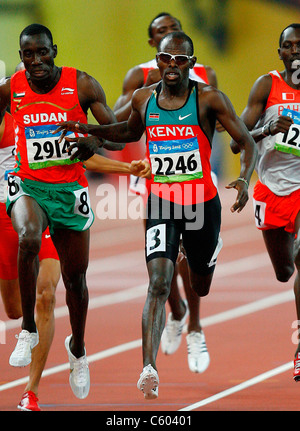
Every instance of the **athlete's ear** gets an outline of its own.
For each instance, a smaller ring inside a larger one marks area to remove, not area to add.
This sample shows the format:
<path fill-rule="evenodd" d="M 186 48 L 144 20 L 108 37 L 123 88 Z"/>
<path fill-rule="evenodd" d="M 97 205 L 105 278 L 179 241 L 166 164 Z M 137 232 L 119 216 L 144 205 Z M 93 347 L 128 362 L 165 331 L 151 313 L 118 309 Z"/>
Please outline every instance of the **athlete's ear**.
<path fill-rule="evenodd" d="M 156 43 L 153 38 L 149 38 L 151 39 L 148 39 L 148 44 L 152 47 L 156 47 L 157 46 Z"/>
<path fill-rule="evenodd" d="M 282 60 L 281 52 L 281 48 L 278 48 L 278 51 L 279 59 Z"/>
<path fill-rule="evenodd" d="M 19 51 L 19 55 L 22 62 L 23 61 L 22 57 L 22 53 L 20 49 Z"/>
<path fill-rule="evenodd" d="M 194 55 L 190 61 L 190 69 L 193 69 L 194 65 L 195 66 L 197 59 Z"/>
<path fill-rule="evenodd" d="M 53 49 L 54 53 L 53 58 L 56 58 L 57 54 L 57 45 L 55 45 L 57 44 L 53 45 Z"/>

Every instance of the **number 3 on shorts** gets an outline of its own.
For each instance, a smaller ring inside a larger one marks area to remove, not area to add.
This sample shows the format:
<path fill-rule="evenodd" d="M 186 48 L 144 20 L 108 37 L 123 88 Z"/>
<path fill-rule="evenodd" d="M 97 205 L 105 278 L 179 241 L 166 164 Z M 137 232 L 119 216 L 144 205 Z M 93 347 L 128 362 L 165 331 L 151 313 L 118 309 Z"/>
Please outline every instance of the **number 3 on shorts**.
<path fill-rule="evenodd" d="M 84 217 L 89 217 L 90 215 L 90 200 L 87 186 L 86 188 L 81 189 L 73 191 L 75 195 L 76 201 L 75 199 L 74 213 Z"/>
<path fill-rule="evenodd" d="M 146 246 L 147 256 L 155 252 L 165 252 L 166 250 L 166 228 L 165 224 L 161 224 L 152 227 L 147 230 L 146 237 Z"/>

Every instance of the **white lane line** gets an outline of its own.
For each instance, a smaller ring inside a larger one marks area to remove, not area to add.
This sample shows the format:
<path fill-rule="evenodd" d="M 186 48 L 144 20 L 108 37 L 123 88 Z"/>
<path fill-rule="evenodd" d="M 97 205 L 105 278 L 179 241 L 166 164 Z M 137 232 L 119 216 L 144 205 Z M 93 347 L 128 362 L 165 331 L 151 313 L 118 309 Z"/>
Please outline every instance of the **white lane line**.
<path fill-rule="evenodd" d="M 110 348 L 100 352 L 94 354 L 87 357 L 89 363 L 90 363 L 109 357 L 140 347 L 141 347 L 142 343 L 142 339 L 138 339 L 121 345 Z M 69 370 L 70 365 L 69 362 L 44 370 L 41 377 L 49 376 L 63 371 Z M 30 378 L 28 376 L 2 385 L 0 385 L 0 392 L 10 389 L 17 386 L 26 384 Z"/>
<path fill-rule="evenodd" d="M 263 299 L 252 302 L 243 306 L 234 308 L 225 312 L 218 313 L 201 320 L 202 324 L 205 327 L 239 317 L 284 303 L 293 299 L 293 294 L 290 290 L 282 293 L 276 294 Z M 96 353 L 87 357 L 90 363 L 124 352 L 140 347 L 142 344 L 142 339 L 131 341 Z M 2 385 L 0 385 L 0 392 L 24 384 L 28 383 L 28 376 Z M 69 362 L 43 371 L 42 377 L 52 375 L 69 369 Z"/>
<path fill-rule="evenodd" d="M 232 387 L 219 393 L 207 398 L 186 407 L 178 410 L 181 411 L 190 411 L 206 405 L 226 397 L 250 387 L 262 382 L 263 381 L 277 375 L 287 371 L 293 368 L 293 361 L 292 361 L 273 369 L 259 375 L 242 383 Z"/>
<path fill-rule="evenodd" d="M 217 265 L 214 278 L 218 278 L 232 275 L 242 273 L 263 267 L 269 264 L 268 253 L 263 253 Z M 89 300 L 89 309 L 100 307 L 126 301 L 140 297 L 145 296 L 147 291 L 147 284 L 141 285 L 104 295 L 98 296 Z M 89 275 L 96 275 L 103 272 L 115 271 L 117 267 L 119 271 L 123 267 L 128 268 L 130 265 L 135 266 L 138 258 L 140 256 L 140 252 L 134 252 L 114 257 L 94 261 L 89 270 Z M 55 308 L 55 318 L 68 316 L 68 310 L 67 305 Z M 12 320 L 4 321 L 6 331 L 7 330 L 20 327 L 20 319 L 16 320 Z"/>

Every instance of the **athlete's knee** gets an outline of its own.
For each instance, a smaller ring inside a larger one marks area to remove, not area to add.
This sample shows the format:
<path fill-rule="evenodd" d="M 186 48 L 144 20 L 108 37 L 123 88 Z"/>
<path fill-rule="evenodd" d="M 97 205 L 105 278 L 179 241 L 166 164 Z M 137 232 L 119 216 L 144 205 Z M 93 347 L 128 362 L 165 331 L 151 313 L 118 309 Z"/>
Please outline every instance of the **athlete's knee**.
<path fill-rule="evenodd" d="M 170 291 L 170 281 L 164 275 L 160 274 L 153 274 L 150 280 L 149 289 L 149 291 L 153 296 L 158 297 L 164 297 L 166 300 L 169 295 Z"/>
<path fill-rule="evenodd" d="M 41 237 L 38 232 L 35 231 L 31 229 L 24 229 L 19 235 L 19 249 L 21 254 L 26 255 L 31 255 L 35 256 L 38 255 L 41 245 Z"/>
<path fill-rule="evenodd" d="M 18 318 L 22 317 L 22 312 L 21 307 L 17 307 L 13 305 L 5 307 L 5 311 L 7 315 L 8 318 L 13 320 L 20 319 Z"/>
<path fill-rule="evenodd" d="M 290 265 L 286 266 L 283 266 L 275 270 L 276 277 L 279 282 L 283 282 L 284 283 L 289 281 L 294 272 L 294 266 Z"/>
<path fill-rule="evenodd" d="M 50 314 L 54 311 L 56 299 L 55 296 L 55 287 L 51 281 L 52 280 L 39 280 L 38 285 L 37 296 L 36 301 L 37 313 Z"/>
<path fill-rule="evenodd" d="M 192 288 L 200 298 L 201 297 L 207 296 L 210 290 L 210 284 L 209 286 L 205 286 L 197 284 L 192 283 Z"/>
<path fill-rule="evenodd" d="M 74 291 L 79 292 L 83 292 L 87 289 L 86 278 L 86 273 L 79 273 L 75 272 L 67 273 L 62 272 L 62 277 L 64 282 L 65 288 L 69 291 L 73 292 Z"/>
<path fill-rule="evenodd" d="M 300 271 L 300 238 L 298 233 L 298 236 L 294 243 L 294 261 L 297 268 L 298 272 Z"/>
<path fill-rule="evenodd" d="M 205 275 L 195 274 L 196 273 L 191 274 L 191 286 L 198 296 L 202 297 L 207 296 L 210 290 L 211 282 L 212 282 L 213 272 Z"/>

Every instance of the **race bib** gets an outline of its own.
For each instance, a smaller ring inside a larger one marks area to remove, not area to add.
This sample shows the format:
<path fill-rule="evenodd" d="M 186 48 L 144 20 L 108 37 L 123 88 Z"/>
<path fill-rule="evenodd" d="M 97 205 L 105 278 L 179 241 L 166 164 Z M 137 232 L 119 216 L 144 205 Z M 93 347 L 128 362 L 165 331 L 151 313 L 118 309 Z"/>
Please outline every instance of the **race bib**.
<path fill-rule="evenodd" d="M 68 141 L 64 140 L 60 143 L 58 142 L 61 132 L 54 134 L 51 133 L 57 129 L 57 125 L 43 125 L 39 126 L 33 126 L 25 127 L 25 132 L 27 152 L 28 161 L 30 169 L 40 169 L 52 166 L 73 164 L 78 162 L 78 159 L 71 161 L 70 156 L 71 154 L 67 152 L 70 145 Z M 68 132 L 67 137 L 74 137 L 73 133 Z"/>
<path fill-rule="evenodd" d="M 152 173 L 154 176 L 154 182 L 165 183 L 188 181 L 203 177 L 202 167 L 198 143 L 196 136 L 191 138 L 181 140 L 159 141 L 149 141 L 149 146 L 150 158 L 152 169 Z"/>
<path fill-rule="evenodd" d="M 277 133 L 276 138 L 275 149 L 282 152 L 293 154 L 300 157 L 300 114 L 299 112 L 287 109 L 282 110 L 282 115 L 291 117 L 294 122 L 286 133 Z"/>
<path fill-rule="evenodd" d="M 11 168 L 10 170 L 6 170 L 4 174 L 3 191 L 4 201 L 8 200 L 7 199 L 8 191 L 8 179 L 10 175 L 13 171 Z"/>
<path fill-rule="evenodd" d="M 164 224 L 159 224 L 148 229 L 146 233 L 146 246 L 147 256 L 155 252 L 165 252 L 166 250 L 166 225 Z"/>

